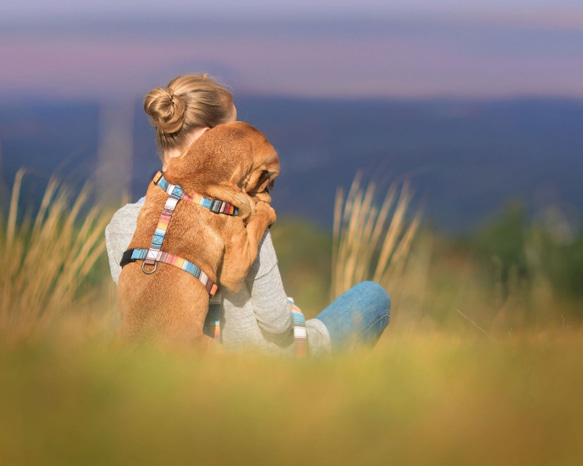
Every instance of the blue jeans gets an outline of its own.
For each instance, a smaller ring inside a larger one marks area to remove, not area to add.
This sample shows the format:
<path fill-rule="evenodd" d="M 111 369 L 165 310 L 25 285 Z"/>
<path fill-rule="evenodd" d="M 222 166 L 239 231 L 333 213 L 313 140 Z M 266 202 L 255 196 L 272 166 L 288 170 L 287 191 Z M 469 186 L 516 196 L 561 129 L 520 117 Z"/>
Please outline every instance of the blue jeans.
<path fill-rule="evenodd" d="M 379 339 L 390 320 L 390 298 L 388 294 L 379 284 L 369 281 L 365 281 L 354 286 L 339 297 L 315 317 L 324 323 L 330 335 L 332 352 L 336 352 L 350 347 L 356 344 L 363 344 L 373 346 Z"/>

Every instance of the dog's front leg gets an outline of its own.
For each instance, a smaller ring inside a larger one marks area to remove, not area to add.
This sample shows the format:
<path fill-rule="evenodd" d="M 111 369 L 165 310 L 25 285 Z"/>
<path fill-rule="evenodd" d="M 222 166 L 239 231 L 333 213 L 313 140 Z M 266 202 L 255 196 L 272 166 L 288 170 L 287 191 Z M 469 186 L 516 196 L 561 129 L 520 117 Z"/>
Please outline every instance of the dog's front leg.
<path fill-rule="evenodd" d="M 239 216 L 246 222 L 255 214 L 255 207 L 251 197 L 243 191 L 241 189 L 235 188 L 229 184 L 221 184 L 219 185 L 213 185 L 206 188 L 207 195 L 228 202 L 239 209 Z"/>
<path fill-rule="evenodd" d="M 245 227 L 241 229 L 226 242 L 225 252 L 220 279 L 220 284 L 228 289 L 228 291 L 235 293 L 239 291 L 248 273 L 251 266 L 257 257 L 259 244 L 267 228 L 275 222 L 276 218 L 275 210 L 268 204 L 264 202 L 259 202 L 255 207 L 255 214 L 249 221 Z"/>

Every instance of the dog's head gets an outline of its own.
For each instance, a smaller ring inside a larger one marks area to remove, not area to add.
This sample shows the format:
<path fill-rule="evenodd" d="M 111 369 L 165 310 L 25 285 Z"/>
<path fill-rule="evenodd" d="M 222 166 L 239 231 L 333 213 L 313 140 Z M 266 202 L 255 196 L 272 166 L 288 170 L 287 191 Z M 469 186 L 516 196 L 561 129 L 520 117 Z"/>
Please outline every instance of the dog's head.
<path fill-rule="evenodd" d="M 247 136 L 252 142 L 252 165 L 243 176 L 238 176 L 237 184 L 250 196 L 258 200 L 270 203 L 271 199 L 270 191 L 275 187 L 275 178 L 280 174 L 280 168 L 278 155 L 273 147 L 261 132 L 246 124 L 244 131 L 248 132 Z"/>
<path fill-rule="evenodd" d="M 233 122 L 219 125 L 207 131 L 194 142 L 183 156 L 173 159 L 167 171 L 168 178 L 172 183 L 179 184 L 188 192 L 200 192 L 221 198 L 215 188 L 229 187 L 261 201 L 270 202 L 271 198 L 269 193 L 280 170 L 277 152 L 262 133 L 247 123 L 241 122 Z"/>

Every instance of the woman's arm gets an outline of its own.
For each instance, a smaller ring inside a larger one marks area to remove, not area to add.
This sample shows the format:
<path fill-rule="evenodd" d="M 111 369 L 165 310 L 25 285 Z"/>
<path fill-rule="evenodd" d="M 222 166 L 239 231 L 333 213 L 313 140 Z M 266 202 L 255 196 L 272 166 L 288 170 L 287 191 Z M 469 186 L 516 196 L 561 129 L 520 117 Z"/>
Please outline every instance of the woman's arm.
<path fill-rule="evenodd" d="M 293 326 L 290 305 L 280 275 L 276 255 L 269 230 L 267 230 L 259 246 L 259 254 L 246 279 L 248 289 L 250 290 L 252 303 L 258 325 L 268 340 L 284 344 L 289 342 L 290 336 L 293 340 Z"/>

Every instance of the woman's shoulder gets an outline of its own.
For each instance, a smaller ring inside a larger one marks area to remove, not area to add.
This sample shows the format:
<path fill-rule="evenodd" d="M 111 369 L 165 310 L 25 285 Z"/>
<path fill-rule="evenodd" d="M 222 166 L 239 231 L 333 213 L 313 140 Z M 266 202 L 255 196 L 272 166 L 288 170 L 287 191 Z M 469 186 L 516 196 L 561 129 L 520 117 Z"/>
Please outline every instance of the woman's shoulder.
<path fill-rule="evenodd" d="M 116 211 L 113 215 L 107 227 L 106 228 L 114 227 L 133 226 L 134 231 L 136 224 L 138 215 L 144 203 L 141 198 L 139 202 L 133 203 L 129 203 L 123 206 Z"/>
<path fill-rule="evenodd" d="M 129 246 L 137 225 L 137 220 L 140 210 L 144 203 L 139 201 L 135 203 L 126 204 L 114 213 L 111 220 L 105 229 L 105 241 L 113 280 L 117 283 L 118 278 L 121 271 L 119 264 L 123 253 Z"/>
<path fill-rule="evenodd" d="M 145 198 L 143 197 L 134 203 L 128 203 L 120 208 L 115 212 L 113 217 L 119 217 L 136 215 L 140 210 L 143 206 L 145 202 Z"/>

